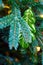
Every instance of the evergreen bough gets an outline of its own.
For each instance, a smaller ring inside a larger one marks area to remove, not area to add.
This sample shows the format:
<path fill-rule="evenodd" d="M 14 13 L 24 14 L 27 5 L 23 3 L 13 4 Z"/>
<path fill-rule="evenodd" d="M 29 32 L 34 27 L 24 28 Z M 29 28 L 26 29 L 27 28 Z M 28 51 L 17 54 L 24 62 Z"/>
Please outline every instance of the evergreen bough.
<path fill-rule="evenodd" d="M 29 51 L 30 51 L 30 55 L 29 55 L 30 56 L 28 60 L 29 61 L 29 59 L 32 61 L 32 63 L 29 64 L 32 65 L 33 62 L 33 65 L 37 65 L 38 63 L 41 63 L 43 65 L 43 18 L 38 17 L 37 15 L 35 16 L 36 17 L 36 21 L 34 17 L 33 11 L 31 9 L 29 9 L 29 6 L 33 8 L 33 7 L 37 7 L 40 10 L 41 7 L 41 4 L 40 3 L 35 3 L 31 0 L 31 2 L 30 5 L 28 5 L 30 1 L 30 0 L 27 0 L 25 1 L 25 0 L 19 0 L 17 1 L 17 0 L 9 0 L 7 1 L 7 4 L 9 4 L 11 6 L 11 10 L 12 12 L 10 14 L 2 18 L 0 18 L 0 29 L 2 29 L 7 27 L 10 26 L 9 37 L 8 39 L 9 48 L 12 49 L 12 47 L 14 47 L 16 51 L 19 45 L 19 43 L 21 48 L 23 49 L 21 51 L 22 51 L 22 54 L 26 54 L 24 53 L 24 49 L 25 51 L 28 51 L 29 48 Z M 21 15 L 21 10 L 24 9 L 23 11 L 25 10 L 25 7 L 27 7 L 28 9 L 24 12 L 24 15 L 23 14 Z M 39 22 L 38 22 L 38 25 L 40 23 L 40 25 L 38 26 L 36 25 L 36 28 L 35 28 L 35 23 L 37 23 L 37 19 Z M 40 52 L 37 51 L 37 47 L 40 47 Z M 34 25 L 34 27 L 31 26 Z M 0 58 L 4 56 L 1 56 Z M 33 31 L 33 29 L 35 30 Z M 29 10 L 31 10 L 29 11 Z M 28 11 L 28 13 L 27 12 Z M 31 13 L 30 12 L 31 11 Z M 40 21 L 42 21 L 40 22 Z M 30 25 L 30 24 L 32 24 Z M 30 43 L 32 43 L 30 44 Z M 26 57 L 28 57 L 26 56 Z M 9 59 L 9 60 L 11 60 Z M 39 7 L 39 8 L 38 7 Z M 43 7 L 42 7 L 43 8 Z M 43 9 L 42 9 L 43 10 Z M 36 12 L 35 12 L 36 13 Z M 29 14 L 30 13 L 30 14 Z M 22 15 L 23 15 L 23 16 Z M 34 38 L 35 37 L 35 38 Z M 4 38 L 5 39 L 5 38 Z M 34 39 L 33 38 L 34 38 Z M 5 58 L 5 57 L 4 57 Z M 27 61 L 26 61 L 27 62 Z M 40 61 L 40 62 L 39 62 Z"/>

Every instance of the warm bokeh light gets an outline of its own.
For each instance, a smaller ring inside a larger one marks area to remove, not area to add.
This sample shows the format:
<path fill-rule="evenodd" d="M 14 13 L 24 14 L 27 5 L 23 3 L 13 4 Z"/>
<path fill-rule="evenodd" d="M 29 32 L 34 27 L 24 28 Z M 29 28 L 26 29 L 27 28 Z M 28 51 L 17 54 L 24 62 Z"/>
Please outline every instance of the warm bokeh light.
<path fill-rule="evenodd" d="M 3 7 L 6 8 L 10 9 L 10 7 L 6 5 L 6 6 Z"/>
<path fill-rule="evenodd" d="M 7 6 L 7 5 L 3 7 L 9 9 L 8 14 L 10 14 L 11 13 L 10 6 Z"/>
<path fill-rule="evenodd" d="M 43 18 L 43 14 L 40 14 L 40 17 Z"/>
<path fill-rule="evenodd" d="M 38 46 L 36 47 L 37 51 L 40 51 L 40 47 Z"/>
<path fill-rule="evenodd" d="M 11 12 L 11 10 L 9 10 L 8 13 L 9 15 Z"/>

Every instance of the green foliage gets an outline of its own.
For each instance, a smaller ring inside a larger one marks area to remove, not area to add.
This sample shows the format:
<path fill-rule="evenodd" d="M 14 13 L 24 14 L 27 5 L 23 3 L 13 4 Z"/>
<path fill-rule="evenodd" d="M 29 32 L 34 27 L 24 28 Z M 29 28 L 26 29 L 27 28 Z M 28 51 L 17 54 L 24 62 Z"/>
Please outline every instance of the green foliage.
<path fill-rule="evenodd" d="M 9 47 L 11 50 L 13 46 L 15 49 L 16 50 L 20 51 L 19 50 L 18 48 L 17 50 L 18 46 L 19 46 L 21 53 L 22 54 L 25 56 L 26 54 L 27 52 L 28 54 L 27 53 L 28 56 L 28 61 L 29 62 L 28 65 L 33 65 L 31 64 L 36 65 L 39 63 L 41 63 L 43 65 L 43 18 L 40 18 L 38 17 L 39 15 L 36 17 L 37 16 L 33 13 L 37 13 L 32 10 L 33 8 L 34 10 L 34 5 L 38 11 L 38 9 L 41 10 L 40 7 L 40 3 L 34 3 L 33 0 L 31 0 L 32 4 L 29 5 L 30 0 L 8 0 L 7 5 L 8 3 L 11 7 L 12 12 L 8 15 L 2 18 L 0 18 L 0 29 L 7 28 L 5 27 L 10 26 L 9 35 L 9 37 L 7 41 L 8 41 Z M 38 45 L 40 48 L 40 49 L 38 52 L 37 49 Z M 26 57 L 26 58 L 25 58 L 27 61 L 27 55 Z M 32 5 L 31 6 L 31 7 L 28 6 Z M 21 14 L 22 12 L 23 16 Z M 41 23 L 40 24 L 40 25 L 37 24 Z M 21 7 L 20 5 L 21 3 Z M 23 13 L 22 11 L 23 9 Z M 35 25 L 36 24 L 38 25 Z M 4 39 L 5 41 L 5 38 Z"/>
<path fill-rule="evenodd" d="M 0 64 L 3 65 L 10 65 L 8 64 L 13 65 L 21 65 L 20 62 L 17 62 L 12 58 L 8 56 L 6 56 L 0 55 Z M 3 62 L 2 63 L 2 61 L 3 61 Z"/>
<path fill-rule="evenodd" d="M 23 36 L 21 34 L 19 42 L 21 47 L 25 49 L 29 47 L 29 43 L 26 43 L 24 40 Z"/>
<path fill-rule="evenodd" d="M 33 40 L 35 39 L 35 37 L 34 33 L 36 33 L 35 24 L 35 22 L 34 13 L 33 13 L 31 8 L 27 9 L 24 13 L 23 17 L 24 19 L 28 24 L 31 31 L 31 35 Z"/>
<path fill-rule="evenodd" d="M 29 25 L 29 28 L 30 28 L 31 32 L 30 32 L 32 37 L 32 40 L 35 40 L 35 36 L 34 33 L 36 33 L 35 24 L 34 23 L 35 23 L 35 18 L 34 18 L 34 15 L 31 8 L 28 9 L 24 12 L 23 19 L 27 22 L 28 25 Z M 25 40 L 24 39 L 23 36 L 20 37 L 20 45 L 22 48 L 28 48 L 29 47 L 29 43 L 25 43 Z M 26 34 L 25 37 L 26 37 Z M 29 33 L 29 32 L 28 32 Z M 29 38 L 30 38 L 30 37 Z M 27 40 L 27 39 L 26 39 Z M 29 40 L 30 40 L 30 39 Z"/>
<path fill-rule="evenodd" d="M 26 21 L 29 25 L 31 30 L 34 32 L 36 32 L 35 27 L 34 25 L 35 21 L 34 15 L 31 8 L 27 9 L 24 13 L 24 17 L 23 15 L 24 20 L 26 20 Z"/>
<path fill-rule="evenodd" d="M 19 32 L 21 32 L 19 31 L 19 25 L 22 25 L 20 27 L 21 28 L 22 34 L 24 38 L 26 43 L 28 42 L 30 43 L 32 42 L 32 39 L 31 39 L 31 32 L 29 27 L 28 25 L 25 21 L 21 16 L 20 10 L 16 3 L 16 5 L 14 1 L 11 0 L 11 3 L 10 4 L 12 7 L 11 9 L 12 9 L 12 13 L 2 18 L 0 18 L 1 23 L 0 23 L 0 29 L 6 28 L 5 27 L 10 26 L 10 32 L 9 32 L 9 40 L 8 39 L 9 46 L 11 50 L 13 46 L 16 49 L 18 48 L 18 42 L 19 42 Z M 10 2 L 10 0 L 9 1 Z M 13 7 L 15 7 L 13 8 Z M 11 3 L 12 3 L 12 4 Z M 18 7 L 18 8 L 17 7 Z M 29 33 L 28 32 L 29 32 Z"/>

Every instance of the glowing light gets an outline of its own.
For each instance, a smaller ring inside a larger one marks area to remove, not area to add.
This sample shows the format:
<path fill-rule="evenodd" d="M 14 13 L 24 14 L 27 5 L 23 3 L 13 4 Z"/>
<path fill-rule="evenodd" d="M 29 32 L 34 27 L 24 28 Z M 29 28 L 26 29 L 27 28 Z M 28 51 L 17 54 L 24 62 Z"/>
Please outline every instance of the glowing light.
<path fill-rule="evenodd" d="M 37 47 L 36 48 L 38 52 L 40 51 L 40 47 L 39 46 Z"/>
<path fill-rule="evenodd" d="M 43 14 L 40 14 L 40 17 L 43 18 Z"/>
<path fill-rule="evenodd" d="M 11 12 L 11 10 L 9 10 L 8 13 L 9 15 Z"/>
<path fill-rule="evenodd" d="M 10 9 L 10 7 L 6 5 L 6 6 L 3 7 L 6 8 Z"/>
<path fill-rule="evenodd" d="M 4 8 L 10 9 L 10 6 L 6 6 L 8 5 L 4 6 Z M 11 10 L 9 10 L 8 13 L 9 15 L 11 12 Z"/>

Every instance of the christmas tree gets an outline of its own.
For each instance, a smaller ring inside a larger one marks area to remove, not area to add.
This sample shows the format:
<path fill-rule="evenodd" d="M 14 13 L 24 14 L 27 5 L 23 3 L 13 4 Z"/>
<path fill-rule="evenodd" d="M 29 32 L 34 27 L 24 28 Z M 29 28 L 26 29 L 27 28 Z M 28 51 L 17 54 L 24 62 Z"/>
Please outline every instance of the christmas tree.
<path fill-rule="evenodd" d="M 37 64 L 42 65 L 43 65 L 43 1 L 41 0 L 0 0 L 0 65 L 39 65 Z"/>

